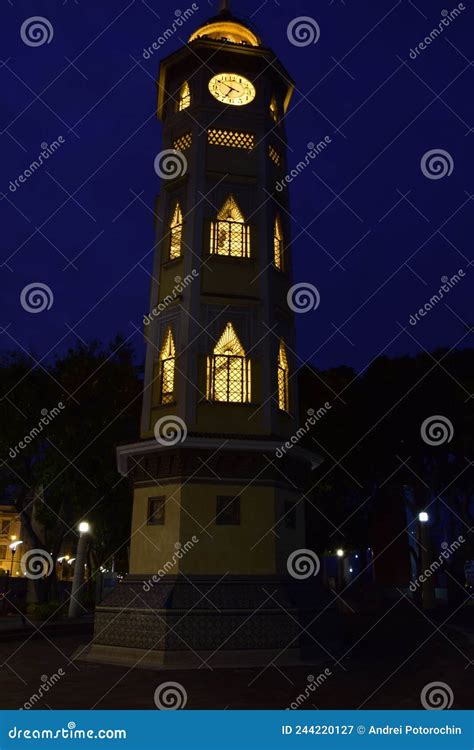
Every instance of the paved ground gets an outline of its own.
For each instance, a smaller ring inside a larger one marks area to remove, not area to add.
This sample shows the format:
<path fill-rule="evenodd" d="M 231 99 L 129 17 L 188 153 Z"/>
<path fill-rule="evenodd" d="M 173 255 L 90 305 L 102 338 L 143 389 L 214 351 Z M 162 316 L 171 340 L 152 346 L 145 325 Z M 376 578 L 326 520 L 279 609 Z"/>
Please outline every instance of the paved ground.
<path fill-rule="evenodd" d="M 156 671 L 70 662 L 70 657 L 79 645 L 88 641 L 86 636 L 59 634 L 35 637 L 25 643 L 20 640 L 0 642 L 0 708 L 19 708 L 39 690 L 42 680 L 62 670 L 64 674 L 34 706 L 38 708 L 67 709 L 154 709 L 154 691 L 161 683 L 172 680 L 181 684 L 187 693 L 187 709 L 258 709 L 285 708 L 305 694 L 309 674 L 317 676 L 326 669 L 330 672 L 323 684 L 313 691 L 308 690 L 301 708 L 421 708 L 420 693 L 426 684 L 436 681 L 445 682 L 454 694 L 453 708 L 473 708 L 472 684 L 474 667 L 472 637 L 468 636 L 474 608 L 465 606 L 462 612 L 439 631 L 435 630 L 447 614 L 430 615 L 430 623 L 422 613 L 401 604 L 377 622 L 380 617 L 340 616 L 338 653 L 325 654 L 322 650 L 320 658 L 306 666 L 261 669 Z M 323 643 L 325 634 L 319 633 Z"/>

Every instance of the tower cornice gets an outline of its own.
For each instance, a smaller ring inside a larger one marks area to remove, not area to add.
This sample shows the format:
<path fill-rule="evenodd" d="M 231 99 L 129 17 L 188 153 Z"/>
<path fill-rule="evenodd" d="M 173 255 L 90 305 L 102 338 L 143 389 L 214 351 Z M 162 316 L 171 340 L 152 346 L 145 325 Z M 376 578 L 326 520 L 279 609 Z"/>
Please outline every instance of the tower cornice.
<path fill-rule="evenodd" d="M 193 66 L 196 66 L 196 55 L 202 54 L 203 62 L 210 55 L 213 60 L 213 64 L 217 65 L 219 61 L 218 51 L 255 59 L 259 58 L 269 63 L 269 73 L 273 73 L 280 78 L 286 88 L 286 93 L 283 104 L 283 112 L 286 113 L 294 91 L 295 84 L 293 79 L 270 47 L 253 47 L 210 39 L 202 37 L 191 42 L 189 46 L 183 47 L 164 58 L 160 63 L 157 85 L 158 89 L 158 105 L 157 110 L 158 118 L 162 121 L 166 96 L 168 72 L 170 68 L 177 66 L 181 63 L 185 64 L 188 59 L 192 60 Z"/>

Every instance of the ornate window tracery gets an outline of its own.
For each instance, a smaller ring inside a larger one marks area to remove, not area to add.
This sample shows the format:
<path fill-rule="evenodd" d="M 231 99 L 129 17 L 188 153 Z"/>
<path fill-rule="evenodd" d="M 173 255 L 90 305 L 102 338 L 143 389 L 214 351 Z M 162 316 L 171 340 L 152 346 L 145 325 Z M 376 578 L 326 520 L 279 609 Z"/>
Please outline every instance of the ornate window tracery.
<path fill-rule="evenodd" d="M 211 254 L 225 255 L 235 257 L 250 257 L 250 227 L 246 224 L 243 216 L 233 196 L 229 196 L 227 200 L 217 216 L 217 221 L 211 221 L 210 242 L 210 250 Z"/>
<path fill-rule="evenodd" d="M 274 227 L 274 264 L 277 269 L 281 271 L 284 270 L 284 262 L 283 239 L 283 235 L 280 217 L 278 215 L 275 220 Z"/>
<path fill-rule="evenodd" d="M 207 390 L 209 400 L 214 401 L 236 403 L 246 403 L 251 401 L 251 367 L 241 343 L 230 321 L 226 326 L 214 349 L 212 356 L 208 357 L 207 380 Z"/>
<path fill-rule="evenodd" d="M 191 103 L 191 96 L 190 89 L 189 85 L 187 81 L 185 81 L 182 86 L 179 93 L 178 106 L 178 111 L 181 111 L 189 107 Z"/>
<path fill-rule="evenodd" d="M 181 255 L 183 220 L 182 211 L 179 203 L 177 203 L 172 216 L 169 227 L 169 259 L 172 260 L 179 258 Z"/>
<path fill-rule="evenodd" d="M 289 413 L 289 371 L 286 350 L 283 341 L 280 342 L 278 361 L 278 404 L 280 409 Z"/>
<path fill-rule="evenodd" d="M 163 344 L 159 358 L 160 398 L 160 404 L 172 403 L 174 399 L 175 367 L 175 362 L 176 354 L 174 341 L 171 328 L 168 328 L 165 335 Z"/>

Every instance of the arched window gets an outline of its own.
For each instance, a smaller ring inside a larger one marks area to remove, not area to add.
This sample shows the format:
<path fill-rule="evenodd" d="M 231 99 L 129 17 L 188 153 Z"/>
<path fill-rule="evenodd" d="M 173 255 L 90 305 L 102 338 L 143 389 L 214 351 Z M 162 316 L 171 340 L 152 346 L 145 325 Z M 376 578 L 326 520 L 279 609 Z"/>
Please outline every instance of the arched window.
<path fill-rule="evenodd" d="M 275 267 L 279 270 L 283 270 L 283 236 L 280 217 L 278 215 L 275 220 L 274 227 L 274 263 Z"/>
<path fill-rule="evenodd" d="M 286 350 L 282 340 L 280 343 L 278 358 L 278 404 L 280 409 L 287 412 L 289 411 L 289 371 Z"/>
<path fill-rule="evenodd" d="M 183 221 L 182 212 L 179 203 L 177 203 L 170 222 L 169 233 L 170 237 L 169 258 L 171 260 L 181 257 L 181 251 L 182 237 Z"/>
<path fill-rule="evenodd" d="M 213 355 L 208 358 L 207 385 L 208 397 L 211 401 L 242 403 L 250 402 L 251 396 L 251 378 L 250 361 L 246 358 L 244 349 L 231 323 L 229 322 L 214 349 Z"/>
<path fill-rule="evenodd" d="M 272 117 L 272 119 L 276 122 L 278 122 L 279 116 L 278 111 L 278 107 L 277 102 L 275 96 L 273 96 L 270 103 L 270 113 Z"/>
<path fill-rule="evenodd" d="M 233 196 L 229 196 L 223 207 L 219 212 L 216 221 L 211 222 L 210 251 L 213 254 L 224 255 L 236 257 L 250 257 L 250 228 L 245 222 L 244 218 Z"/>
<path fill-rule="evenodd" d="M 189 107 L 191 103 L 191 97 L 190 88 L 188 83 L 189 82 L 185 81 L 182 86 L 179 93 L 178 106 L 178 111 L 181 111 Z"/>
<path fill-rule="evenodd" d="M 171 328 L 168 328 L 165 334 L 162 348 L 160 352 L 159 363 L 160 393 L 160 403 L 165 404 L 173 402 L 174 398 L 175 361 L 175 346 Z"/>

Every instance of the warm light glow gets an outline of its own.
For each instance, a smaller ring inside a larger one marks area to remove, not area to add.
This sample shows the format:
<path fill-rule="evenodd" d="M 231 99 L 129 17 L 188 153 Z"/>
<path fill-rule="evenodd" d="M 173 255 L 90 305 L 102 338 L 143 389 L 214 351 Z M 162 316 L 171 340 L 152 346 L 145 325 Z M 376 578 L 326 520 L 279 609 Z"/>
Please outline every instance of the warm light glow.
<path fill-rule="evenodd" d="M 184 151 L 191 147 L 192 143 L 192 132 L 187 132 L 182 135 L 173 141 L 173 147 L 175 150 L 183 152 Z"/>
<path fill-rule="evenodd" d="M 225 147 L 229 147 L 251 151 L 255 146 L 255 136 L 251 133 L 210 128 L 208 131 L 208 141 L 209 145 L 215 145 Z"/>
<path fill-rule="evenodd" d="M 273 96 L 270 103 L 270 111 L 272 118 L 275 122 L 278 122 L 279 116 L 278 111 L 278 107 L 275 96 Z"/>
<path fill-rule="evenodd" d="M 12 540 L 10 541 L 15 541 L 17 539 L 16 535 L 11 535 L 10 539 Z"/>
<path fill-rule="evenodd" d="M 219 101 L 228 105 L 237 106 L 243 106 L 250 103 L 255 98 L 256 90 L 254 86 L 249 80 L 237 73 L 219 73 L 210 79 L 208 87 L 211 94 Z"/>
<path fill-rule="evenodd" d="M 245 224 L 243 216 L 233 196 L 230 196 L 218 214 L 216 222 L 211 222 L 210 252 L 214 254 L 224 255 L 236 257 L 249 257 L 250 253 L 250 228 Z"/>
<path fill-rule="evenodd" d="M 189 107 L 191 103 L 191 97 L 189 85 L 187 81 L 183 83 L 183 84 L 180 90 L 179 95 L 178 106 L 178 110 L 181 111 Z"/>
<path fill-rule="evenodd" d="M 213 356 L 209 358 L 207 375 L 208 381 L 208 397 L 214 401 L 241 403 L 250 401 L 250 360 L 246 359 L 244 350 L 231 323 L 229 322 L 214 349 Z"/>
<path fill-rule="evenodd" d="M 289 371 L 287 357 L 285 347 L 282 340 L 280 343 L 278 359 L 278 404 L 280 409 L 287 412 L 289 411 Z"/>
<path fill-rule="evenodd" d="M 336 554 L 339 558 L 342 558 L 344 555 L 344 550 L 342 549 L 337 549 Z"/>
<path fill-rule="evenodd" d="M 280 218 L 277 216 L 275 221 L 274 228 L 274 261 L 275 267 L 279 270 L 283 270 L 283 237 Z"/>
<path fill-rule="evenodd" d="M 274 164 L 278 167 L 281 165 L 281 157 L 277 150 L 271 145 L 269 145 L 268 151 L 270 159 L 271 159 Z"/>
<path fill-rule="evenodd" d="M 164 404 L 173 402 L 174 398 L 175 358 L 175 346 L 171 328 L 168 328 L 160 354 L 160 403 Z"/>
<path fill-rule="evenodd" d="M 170 261 L 180 257 L 181 253 L 182 234 L 183 226 L 183 218 L 181 208 L 178 202 L 175 208 L 170 224 L 170 244 L 169 255 Z"/>
<path fill-rule="evenodd" d="M 90 529 L 90 524 L 86 521 L 82 521 L 79 525 L 78 529 L 81 534 L 85 534 L 89 533 Z"/>
<path fill-rule="evenodd" d="M 205 25 L 195 31 L 190 37 L 188 41 L 190 42 L 203 37 L 219 41 L 224 41 L 239 44 L 247 44 L 253 46 L 260 46 L 260 39 L 249 29 L 235 21 L 216 21 Z"/>
<path fill-rule="evenodd" d="M 429 521 L 429 516 L 427 512 L 420 512 L 418 518 L 421 523 L 424 523 Z"/>

